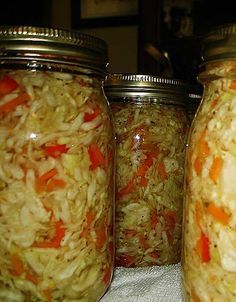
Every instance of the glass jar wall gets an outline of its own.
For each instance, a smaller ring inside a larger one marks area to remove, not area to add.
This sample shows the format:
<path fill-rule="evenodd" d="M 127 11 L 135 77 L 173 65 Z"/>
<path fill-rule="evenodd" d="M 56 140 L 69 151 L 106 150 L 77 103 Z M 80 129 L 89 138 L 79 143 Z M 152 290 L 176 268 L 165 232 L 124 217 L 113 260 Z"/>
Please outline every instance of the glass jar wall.
<path fill-rule="evenodd" d="M 53 29 L 26 27 L 0 27 L 0 190 L 0 301 L 37 301 L 85 301 L 90 302 L 99 300 L 109 286 L 113 269 L 113 196 L 114 189 L 113 166 L 114 134 L 112 128 L 110 110 L 100 85 L 106 71 L 106 44 L 101 40 L 75 32 Z"/>
<path fill-rule="evenodd" d="M 185 146 L 186 135 L 188 124 L 185 110 L 187 93 L 184 84 L 179 81 L 145 75 L 130 75 L 114 74 L 109 76 L 105 82 L 105 92 L 110 102 L 114 118 L 117 145 L 116 180 L 117 185 L 116 202 L 116 265 L 128 267 L 159 265 L 177 263 L 180 259 L 180 247 L 183 191 L 183 181 Z"/>
<path fill-rule="evenodd" d="M 236 53 L 235 49 L 236 37 L 236 24 L 231 24 L 214 29 L 203 39 L 203 56 L 204 60 L 199 78 L 204 87 L 203 100 L 194 121 L 189 139 L 189 145 L 187 153 L 185 186 L 186 194 L 184 213 L 183 232 L 184 232 L 182 265 L 184 290 L 186 301 L 194 302 L 199 301 L 203 302 L 218 301 L 231 302 L 235 301 L 236 256 L 235 205 L 236 192 L 234 181 L 236 174 L 236 145 L 235 141 L 236 121 Z"/>

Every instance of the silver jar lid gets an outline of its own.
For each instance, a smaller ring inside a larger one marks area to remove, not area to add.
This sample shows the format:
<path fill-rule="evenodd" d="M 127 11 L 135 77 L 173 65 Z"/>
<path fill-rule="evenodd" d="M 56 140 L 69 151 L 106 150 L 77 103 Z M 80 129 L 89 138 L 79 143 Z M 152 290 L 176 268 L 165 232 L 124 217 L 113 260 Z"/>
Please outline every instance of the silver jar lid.
<path fill-rule="evenodd" d="M 183 95 L 188 95 L 187 89 L 187 85 L 183 82 L 181 80 L 168 78 L 159 77 L 151 75 L 129 74 L 109 74 L 106 78 L 104 84 L 104 89 L 108 97 L 109 96 L 119 96 L 123 97 L 142 96 L 154 96 L 164 97 L 168 95 L 179 96 L 183 97 Z"/>
<path fill-rule="evenodd" d="M 216 27 L 209 32 L 203 39 L 202 44 L 202 59 L 203 63 L 210 61 L 221 60 L 221 59 L 230 58 L 236 58 L 236 23 L 231 23 L 233 24 L 227 24 Z"/>
<path fill-rule="evenodd" d="M 108 51 L 106 42 L 98 38 L 76 31 L 72 31 L 59 29 L 25 26 L 0 26 L 0 61 L 14 61 L 19 62 L 23 60 L 37 60 L 37 62 L 60 64 L 65 64 L 82 68 L 88 68 L 96 72 L 102 73 L 106 72 L 106 68 L 108 59 Z"/>

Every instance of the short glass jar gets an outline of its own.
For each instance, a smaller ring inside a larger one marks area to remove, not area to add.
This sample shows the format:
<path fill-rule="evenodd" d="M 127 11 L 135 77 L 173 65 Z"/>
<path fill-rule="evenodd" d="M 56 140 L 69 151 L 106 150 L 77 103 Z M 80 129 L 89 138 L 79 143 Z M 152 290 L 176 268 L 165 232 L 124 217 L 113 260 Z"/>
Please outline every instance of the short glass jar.
<path fill-rule="evenodd" d="M 180 250 L 184 164 L 186 137 L 188 123 L 186 114 L 187 88 L 181 81 L 146 75 L 111 74 L 107 78 L 104 85 L 105 92 L 111 105 L 114 118 L 117 145 L 116 154 L 116 182 L 117 186 L 116 201 L 116 265 L 127 267 L 161 265 L 180 262 Z"/>
<path fill-rule="evenodd" d="M 0 300 L 9 302 L 38 301 L 57 302 L 82 301 L 87 302 L 98 301 L 109 286 L 113 269 L 113 211 L 114 181 L 113 164 L 114 136 L 110 108 L 102 89 L 102 81 L 106 73 L 107 55 L 107 47 L 105 41 L 73 31 L 46 28 L 20 27 L 0 27 L 0 187 Z"/>
<path fill-rule="evenodd" d="M 192 126 L 189 139 L 186 164 L 185 195 L 183 229 L 183 245 L 182 262 L 183 282 L 186 301 L 193 302 L 199 301 L 204 302 L 217 301 L 232 302 L 236 301 L 236 231 L 235 227 L 236 219 L 235 203 L 236 195 L 236 187 L 234 182 L 236 177 L 236 143 L 235 139 L 236 129 L 236 24 L 228 24 L 214 29 L 203 38 L 202 53 L 203 62 L 200 69 L 199 80 L 204 86 L 203 99 Z"/>

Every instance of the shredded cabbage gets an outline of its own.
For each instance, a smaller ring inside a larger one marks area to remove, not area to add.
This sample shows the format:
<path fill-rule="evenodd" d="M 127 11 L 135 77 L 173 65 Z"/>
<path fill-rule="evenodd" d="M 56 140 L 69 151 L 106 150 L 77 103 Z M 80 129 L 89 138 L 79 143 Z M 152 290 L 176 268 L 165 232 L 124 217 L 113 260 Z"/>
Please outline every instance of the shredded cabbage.
<path fill-rule="evenodd" d="M 135 103 L 135 98 L 127 99 L 122 103 L 117 99 L 110 98 L 111 104 L 114 116 L 117 145 L 117 169 L 116 178 L 117 182 L 116 209 L 116 264 L 127 267 L 136 266 L 144 266 L 170 264 L 179 262 L 180 256 L 181 222 L 182 214 L 183 182 L 185 145 L 188 123 L 184 107 L 149 102 L 144 97 L 142 105 Z"/>
<path fill-rule="evenodd" d="M 102 296 L 110 283 L 113 266 L 113 158 L 112 160 L 114 146 L 113 135 L 108 104 L 104 97 L 98 80 L 86 76 L 72 75 L 65 73 L 17 70 L 17 71 L 1 70 L 0 83 L 11 79 L 9 86 L 13 82 L 15 88 L 7 87 L 10 91 L 0 97 L 0 262 L 0 302 L 52 301 L 50 302 L 96 301 Z"/>
<path fill-rule="evenodd" d="M 194 120 L 189 139 L 186 164 L 186 177 L 185 181 L 186 193 L 184 212 L 183 252 L 182 263 L 184 288 L 189 301 L 196 301 L 207 302 L 214 301 L 235 302 L 236 288 L 235 282 L 236 272 L 236 235 L 235 231 L 236 215 L 235 197 L 236 191 L 234 181 L 236 174 L 235 131 L 236 107 L 235 62 L 229 61 L 211 65 L 199 76 L 203 81 L 207 80 L 204 95 L 204 99 Z"/>

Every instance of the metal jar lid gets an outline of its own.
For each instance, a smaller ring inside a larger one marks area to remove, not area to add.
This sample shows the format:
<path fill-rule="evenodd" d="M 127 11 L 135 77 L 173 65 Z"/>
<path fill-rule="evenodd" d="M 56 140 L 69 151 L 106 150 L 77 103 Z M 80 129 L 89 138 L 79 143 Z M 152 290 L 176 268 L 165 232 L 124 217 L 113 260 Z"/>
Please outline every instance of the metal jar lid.
<path fill-rule="evenodd" d="M 38 62 L 70 65 L 76 67 L 90 69 L 96 72 L 102 73 L 106 72 L 106 68 L 108 59 L 108 51 L 106 42 L 100 39 L 77 31 L 72 31 L 59 29 L 25 26 L 0 26 L 0 61 L 12 61 L 19 62 L 25 60 L 35 60 Z"/>
<path fill-rule="evenodd" d="M 105 92 L 108 97 L 133 97 L 137 96 L 160 97 L 173 96 L 178 99 L 179 97 L 183 99 L 183 95 L 187 95 L 187 85 L 180 80 L 160 77 L 149 75 L 125 74 L 109 74 L 106 78 L 104 84 L 104 88 Z"/>
<path fill-rule="evenodd" d="M 236 23 L 234 24 L 227 24 L 216 27 L 209 32 L 203 39 L 202 44 L 202 59 L 203 63 L 210 61 L 221 60 L 221 59 L 230 58 L 236 58 Z"/>

